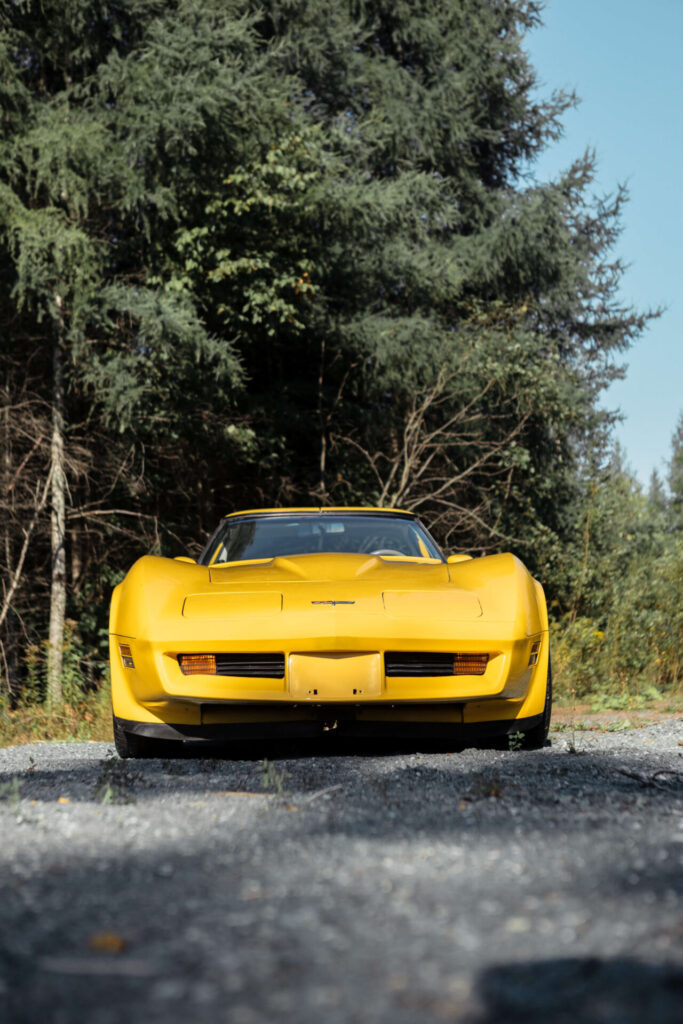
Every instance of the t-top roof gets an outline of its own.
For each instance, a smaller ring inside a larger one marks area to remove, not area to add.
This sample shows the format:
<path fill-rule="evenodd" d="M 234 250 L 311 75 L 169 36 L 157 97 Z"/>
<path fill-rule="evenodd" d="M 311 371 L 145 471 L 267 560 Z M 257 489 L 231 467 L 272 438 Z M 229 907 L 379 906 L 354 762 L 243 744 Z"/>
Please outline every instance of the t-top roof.
<path fill-rule="evenodd" d="M 345 513 L 360 514 L 365 513 L 387 515 L 395 515 L 415 518 L 415 513 L 395 508 L 364 506 L 317 506 L 315 507 L 287 507 L 244 510 L 226 514 L 223 518 L 229 518 L 241 516 L 319 514 L 336 514 Z"/>

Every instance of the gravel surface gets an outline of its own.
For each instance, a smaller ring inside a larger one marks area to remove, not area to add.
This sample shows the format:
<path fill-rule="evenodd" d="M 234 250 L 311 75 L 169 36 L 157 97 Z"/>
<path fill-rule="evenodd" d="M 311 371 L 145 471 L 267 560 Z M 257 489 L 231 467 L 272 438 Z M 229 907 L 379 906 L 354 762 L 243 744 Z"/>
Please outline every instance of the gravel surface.
<path fill-rule="evenodd" d="M 41 744 L 0 750 L 0 1019 L 4 1022 L 119 1024 L 123 1021 L 250 1024 L 265 1022 L 472 1022 L 680 1023 L 683 1003 L 683 722 L 669 722 L 621 733 L 582 733 L 553 735 L 552 745 L 539 752 L 475 750 L 338 743 L 235 749 L 227 756 L 121 762 L 106 743 Z"/>

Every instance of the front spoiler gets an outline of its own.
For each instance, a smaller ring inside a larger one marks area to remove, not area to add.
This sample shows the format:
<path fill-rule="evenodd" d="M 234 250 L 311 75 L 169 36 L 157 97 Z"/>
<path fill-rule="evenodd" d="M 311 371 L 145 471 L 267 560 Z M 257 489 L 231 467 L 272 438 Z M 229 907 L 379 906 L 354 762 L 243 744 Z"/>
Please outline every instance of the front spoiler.
<path fill-rule="evenodd" d="M 527 733 L 543 723 L 543 714 L 527 717 L 473 723 L 408 721 L 401 720 L 361 721 L 354 718 L 347 705 L 326 705 L 316 719 L 288 722 L 249 722 L 206 724 L 202 725 L 140 722 L 115 717 L 115 722 L 125 733 L 160 740 L 217 743 L 233 740 L 316 738 L 330 731 L 348 738 L 394 737 L 399 738 L 449 739 L 457 744 L 468 745 L 475 741 L 490 740 L 516 733 Z"/>

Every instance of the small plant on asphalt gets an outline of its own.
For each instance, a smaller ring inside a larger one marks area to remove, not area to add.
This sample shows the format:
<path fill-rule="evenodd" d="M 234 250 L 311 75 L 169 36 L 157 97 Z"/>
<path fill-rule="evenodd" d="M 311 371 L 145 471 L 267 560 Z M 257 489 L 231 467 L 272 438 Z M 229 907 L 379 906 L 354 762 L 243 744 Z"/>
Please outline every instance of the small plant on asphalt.
<path fill-rule="evenodd" d="M 571 690 L 572 696 L 571 715 L 570 722 L 571 736 L 568 742 L 568 752 L 572 754 L 577 754 L 580 752 L 577 748 L 576 743 L 576 687 Z"/>
<path fill-rule="evenodd" d="M 140 772 L 131 772 L 122 761 L 118 759 L 114 754 L 103 760 L 98 778 L 95 787 L 95 797 L 101 804 L 122 803 L 134 803 L 133 785 L 142 778 Z"/>
<path fill-rule="evenodd" d="M 285 794 L 285 782 L 287 778 L 287 772 L 283 769 L 278 769 L 276 765 L 264 758 L 261 769 L 263 790 L 272 792 L 282 798 Z"/>
<path fill-rule="evenodd" d="M 0 784 L 0 800 L 6 801 L 9 806 L 13 809 L 17 808 L 20 802 L 23 782 L 19 777 L 15 776 L 7 782 Z"/>
<path fill-rule="evenodd" d="M 511 751 L 518 751 L 523 748 L 524 738 L 524 732 L 519 731 L 508 734 L 508 749 Z"/>

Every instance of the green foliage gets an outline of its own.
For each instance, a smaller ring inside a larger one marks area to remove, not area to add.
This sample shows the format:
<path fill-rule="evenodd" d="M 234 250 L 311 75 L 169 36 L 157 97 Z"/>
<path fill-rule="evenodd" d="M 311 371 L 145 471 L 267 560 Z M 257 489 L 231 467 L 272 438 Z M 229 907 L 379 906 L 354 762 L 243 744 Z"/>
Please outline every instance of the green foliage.
<path fill-rule="evenodd" d="M 523 749 L 524 743 L 524 733 L 520 732 L 514 732 L 509 734 L 508 739 L 508 749 L 511 751 L 517 751 Z"/>
<path fill-rule="evenodd" d="M 64 634 L 61 684 L 64 701 L 70 705 L 78 705 L 92 690 L 108 683 L 109 674 L 108 655 L 108 631 L 98 625 L 102 618 L 96 614 L 97 609 L 87 609 L 84 604 L 82 617 L 79 623 L 72 619 L 66 621 Z M 30 645 L 25 656 L 25 676 L 21 694 L 21 705 L 26 708 L 37 706 L 44 701 L 46 690 L 46 654 L 44 646 Z M 84 637 L 97 637 L 97 646 L 86 648 Z"/>
<path fill-rule="evenodd" d="M 588 476 L 581 526 L 575 545 L 567 547 L 561 569 L 569 607 L 564 609 L 557 599 L 551 637 L 554 670 L 559 694 L 575 691 L 579 697 L 600 692 L 629 706 L 637 706 L 640 699 L 653 699 L 664 690 L 674 689 L 680 684 L 683 629 L 683 541 L 676 527 L 677 508 L 673 494 L 669 500 L 657 486 L 646 496 L 623 469 L 617 453 L 607 467 Z"/>
<path fill-rule="evenodd" d="M 94 788 L 94 797 L 100 804 L 126 804 L 135 803 L 134 786 L 143 779 L 142 772 L 132 770 L 130 766 L 113 753 L 102 760 L 99 773 Z"/>
<path fill-rule="evenodd" d="M 595 694 L 591 701 L 591 711 L 616 710 L 638 710 L 644 708 L 649 701 L 661 700 L 662 693 L 653 686 L 645 687 L 644 691 L 632 697 L 626 694 Z"/>
<path fill-rule="evenodd" d="M 262 783 L 264 791 L 273 793 L 282 799 L 286 794 L 286 784 L 288 773 L 283 769 L 278 768 L 274 763 L 264 758 L 261 768 L 262 776 Z"/>
<path fill-rule="evenodd" d="M 20 804 L 21 796 L 21 791 L 25 782 L 20 777 L 14 776 L 9 780 L 0 784 L 0 800 L 4 801 L 10 806 L 12 810 L 16 810 Z"/>
<path fill-rule="evenodd" d="M 585 153 L 553 182 L 533 179 L 533 156 L 558 137 L 572 94 L 539 99 L 523 36 L 540 22 L 537 0 L 347 0 L 113 0 L 17 0 L 5 9 L 0 27 L 0 360 L 3 366 L 4 532 L 0 558 L 5 587 L 17 568 L 25 528 L 49 469 L 49 406 L 55 338 L 65 345 L 69 595 L 64 684 L 73 703 L 105 677 L 107 605 L 112 587 L 139 553 L 195 553 L 220 514 L 238 506 L 378 502 L 417 510 L 447 546 L 479 553 L 511 547 L 544 581 L 553 603 L 559 674 L 581 688 L 624 689 L 632 677 L 671 686 L 679 676 L 681 557 L 677 543 L 681 438 L 674 443 L 668 493 L 648 502 L 618 468 L 604 466 L 612 417 L 598 403 L 603 390 L 620 371 L 617 360 L 649 319 L 619 302 L 620 262 L 613 257 L 625 192 L 597 201 L 591 193 L 595 157 Z M 48 587 L 49 509 L 43 509 L 1 637 L 13 698 L 40 699 Z"/>

